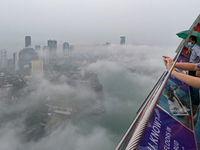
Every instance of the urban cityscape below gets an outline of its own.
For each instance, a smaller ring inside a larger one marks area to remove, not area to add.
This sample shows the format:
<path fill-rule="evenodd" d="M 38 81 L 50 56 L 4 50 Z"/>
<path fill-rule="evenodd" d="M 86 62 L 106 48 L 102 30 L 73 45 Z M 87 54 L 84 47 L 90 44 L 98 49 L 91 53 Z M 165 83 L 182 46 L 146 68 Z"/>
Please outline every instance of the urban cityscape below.
<path fill-rule="evenodd" d="M 19 51 L 13 52 L 13 59 L 7 59 L 7 49 L 0 50 L 0 119 L 2 123 L 13 120 L 24 120 L 19 122 L 17 121 L 13 123 L 17 126 L 24 126 L 24 128 L 19 134 L 20 139 L 24 142 L 37 141 L 44 137 L 49 136 L 53 131 L 59 127 L 58 122 L 63 122 L 70 120 L 76 122 L 85 116 L 98 115 L 105 112 L 105 97 L 102 84 L 100 82 L 98 76 L 98 71 L 89 70 L 87 67 L 92 64 L 98 61 L 99 56 L 92 55 L 85 53 L 75 53 L 75 47 L 67 42 L 64 42 L 62 48 L 62 55 L 57 55 L 57 40 L 48 40 L 46 46 L 35 45 L 35 49 L 31 47 L 31 36 L 25 36 L 25 48 Z M 120 39 L 120 44 L 125 45 L 125 38 L 123 35 Z M 68 92 L 60 92 L 67 88 L 71 89 L 75 89 Z M 106 42 L 103 46 L 109 47 L 112 43 Z M 82 96 L 80 91 L 85 91 L 86 95 Z M 40 87 L 44 81 L 45 83 L 44 87 Z M 27 106 L 21 107 L 22 104 Z M 19 105 L 21 109 L 17 109 Z M 12 108 L 16 108 L 13 112 Z"/>

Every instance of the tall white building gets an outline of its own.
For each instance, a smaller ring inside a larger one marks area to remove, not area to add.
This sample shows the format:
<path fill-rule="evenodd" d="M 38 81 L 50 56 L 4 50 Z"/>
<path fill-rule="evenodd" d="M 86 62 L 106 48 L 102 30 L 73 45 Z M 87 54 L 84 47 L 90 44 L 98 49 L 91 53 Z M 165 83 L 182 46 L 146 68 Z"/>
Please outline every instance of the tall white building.
<path fill-rule="evenodd" d="M 15 70 L 19 70 L 19 52 L 15 52 L 14 54 L 13 52 L 13 56 L 14 68 Z"/>
<path fill-rule="evenodd" d="M 43 62 L 45 65 L 49 64 L 49 47 L 48 46 L 44 46 L 43 49 L 43 56 L 42 54 L 43 58 Z"/>
<path fill-rule="evenodd" d="M 8 50 L 4 49 L 0 51 L 0 68 L 6 68 L 7 66 L 7 51 Z"/>

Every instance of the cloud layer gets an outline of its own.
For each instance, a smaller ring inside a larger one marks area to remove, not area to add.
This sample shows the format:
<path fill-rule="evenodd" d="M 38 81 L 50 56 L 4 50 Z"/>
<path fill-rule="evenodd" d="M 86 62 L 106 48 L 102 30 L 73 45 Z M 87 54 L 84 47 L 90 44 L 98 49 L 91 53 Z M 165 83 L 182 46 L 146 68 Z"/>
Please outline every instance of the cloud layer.
<path fill-rule="evenodd" d="M 174 56 L 174 49 L 161 47 L 155 47 L 144 45 L 137 45 L 139 46 L 129 45 L 120 46 L 118 45 L 110 45 L 112 46 L 95 48 L 87 53 L 99 59 L 94 63 L 87 65 L 86 70 L 91 71 L 98 72 L 98 76 L 99 82 L 103 85 L 103 89 L 105 98 L 104 104 L 105 108 L 105 112 L 97 115 L 88 115 L 80 117 L 76 122 L 71 121 L 68 119 L 60 124 L 52 133 L 36 142 L 28 142 L 24 143 L 19 137 L 20 132 L 24 129 L 23 122 L 20 117 L 15 120 L 10 120 L 4 123 L 0 128 L 0 144 L 3 150 L 56 150 L 64 150 L 68 149 L 73 150 L 84 150 L 93 149 L 97 150 L 108 149 L 114 149 L 133 120 L 137 111 L 142 103 L 145 99 L 160 76 L 165 69 L 165 67 L 161 56 L 164 55 Z M 54 84 L 50 82 L 41 74 L 41 75 L 34 76 L 34 86 L 30 85 L 26 88 L 38 87 L 30 93 L 23 102 L 16 105 L 16 107 L 8 108 L 8 114 L 10 110 L 15 111 L 28 108 L 43 100 L 43 97 L 48 96 L 49 93 L 53 93 L 59 95 L 65 95 L 66 97 L 72 93 L 76 93 L 83 101 L 91 98 L 95 98 L 96 93 L 87 87 L 82 87 L 81 83 L 73 87 L 62 81 L 70 80 L 64 76 L 60 76 L 60 84 Z"/>

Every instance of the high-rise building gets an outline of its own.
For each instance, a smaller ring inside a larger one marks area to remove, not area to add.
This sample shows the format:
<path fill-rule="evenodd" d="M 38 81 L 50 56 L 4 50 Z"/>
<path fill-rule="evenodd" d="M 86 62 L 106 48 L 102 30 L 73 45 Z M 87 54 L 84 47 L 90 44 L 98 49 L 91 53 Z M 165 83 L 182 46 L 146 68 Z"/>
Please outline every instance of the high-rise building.
<path fill-rule="evenodd" d="M 34 72 L 39 71 L 43 71 L 43 61 L 41 60 L 32 60 L 31 63 L 31 71 Z"/>
<path fill-rule="evenodd" d="M 39 50 L 38 51 L 41 49 L 40 45 L 35 45 L 35 50 Z"/>
<path fill-rule="evenodd" d="M 69 48 L 69 55 L 72 55 L 74 51 L 74 45 L 70 45 Z"/>
<path fill-rule="evenodd" d="M 26 48 L 22 49 L 19 53 L 19 69 L 24 69 L 25 67 L 31 69 L 31 61 L 34 60 L 38 60 L 38 55 L 36 51 L 32 48 Z"/>
<path fill-rule="evenodd" d="M 52 58 L 56 56 L 57 56 L 57 41 L 55 40 L 48 40 L 49 53 L 50 57 L 51 58 Z"/>
<path fill-rule="evenodd" d="M 19 70 L 19 52 L 14 52 L 13 54 L 13 58 L 14 68 L 15 70 Z"/>
<path fill-rule="evenodd" d="M 42 53 L 43 59 L 42 57 L 44 65 L 48 65 L 49 63 L 49 47 L 48 46 L 44 46 L 43 49 L 43 55 Z"/>
<path fill-rule="evenodd" d="M 0 68 L 6 68 L 7 66 L 7 51 L 8 50 L 4 49 L 0 51 Z"/>
<path fill-rule="evenodd" d="M 26 36 L 25 39 L 25 49 L 27 47 L 31 47 L 31 37 L 30 36 Z"/>
<path fill-rule="evenodd" d="M 65 56 L 69 55 L 69 44 L 70 43 L 66 42 L 64 43 L 63 44 L 63 55 Z"/>
<path fill-rule="evenodd" d="M 125 44 L 125 36 L 121 36 L 120 39 L 120 44 L 122 44 L 120 45 Z"/>

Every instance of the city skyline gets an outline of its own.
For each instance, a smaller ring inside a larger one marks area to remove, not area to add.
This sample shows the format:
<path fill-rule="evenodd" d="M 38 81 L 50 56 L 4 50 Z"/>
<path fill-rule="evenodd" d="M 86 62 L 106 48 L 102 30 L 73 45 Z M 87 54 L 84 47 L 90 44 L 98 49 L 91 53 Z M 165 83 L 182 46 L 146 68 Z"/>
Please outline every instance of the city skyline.
<path fill-rule="evenodd" d="M 74 51 L 74 47 L 76 47 L 76 45 L 72 45 L 65 41 L 66 42 L 60 43 L 56 41 L 58 40 L 53 39 L 52 41 L 51 39 L 47 40 L 46 45 L 45 44 L 43 45 L 39 45 L 36 43 L 35 45 L 31 44 L 32 42 L 32 36 L 25 36 L 25 46 L 21 49 L 28 48 L 33 48 L 33 49 L 38 51 L 42 50 L 42 47 L 49 47 L 49 51 L 60 51 L 61 53 L 65 53 L 64 49 L 65 50 L 70 50 Z M 106 42 L 104 43 L 93 45 L 85 43 L 83 43 L 79 45 L 78 44 L 79 50 L 81 46 L 88 46 L 93 47 L 91 46 L 96 46 L 109 45 L 114 43 Z M 10 51 L 9 50 L 7 55 L 8 59 L 11 59 L 12 58 L 14 53 L 16 52 L 20 52 L 22 50 L 16 49 L 14 52 Z M 125 38 L 127 37 L 123 36 L 121 36 L 117 38 L 119 39 L 119 40 L 117 44 L 121 44 L 122 38 L 123 37 L 125 37 L 123 40 L 124 44 L 122 45 L 125 45 L 125 40 L 126 40 Z M 68 43 L 68 48 L 65 47 L 67 47 L 66 43 L 67 45 Z M 136 44 L 138 44 L 137 42 Z"/>
<path fill-rule="evenodd" d="M 36 44 L 34 45 L 30 44 L 32 43 L 31 36 L 25 36 L 25 42 L 24 40 L 25 44 L 24 47 L 20 49 L 16 49 L 13 53 L 11 50 L 10 55 L 8 51 L 7 56 L 8 57 L 9 57 L 8 59 L 12 58 L 14 53 L 19 52 L 23 49 L 26 48 L 34 48 L 32 49 L 39 51 L 37 50 L 42 50 L 42 47 L 48 47 L 50 51 L 64 50 L 63 49 L 63 44 L 67 43 L 70 44 L 67 42 L 65 42 L 61 44 L 57 44 L 57 42 L 58 41 L 54 40 L 49 39 L 51 40 L 46 40 L 46 43 L 48 44 L 40 45 Z M 69 49 L 70 47 L 71 46 L 75 46 L 73 45 L 69 45 Z M 7 51 L 6 47 L 5 50 Z M 4 50 L 3 48 L 2 50 Z"/>
<path fill-rule="evenodd" d="M 102 44 L 108 41 L 109 42 L 115 44 L 119 44 L 119 36 L 126 35 L 126 44 L 138 43 L 159 46 L 164 46 L 175 47 L 181 41 L 175 34 L 181 31 L 186 30 L 190 27 L 190 23 L 198 16 L 199 12 L 198 6 L 200 5 L 200 1 L 191 0 L 191 1 L 165 1 L 154 0 L 153 2 L 148 0 L 134 1 L 127 0 L 123 1 L 115 1 L 111 0 L 107 1 L 95 1 L 87 0 L 83 2 L 69 1 L 64 1 L 60 0 L 56 1 L 46 1 L 48 0 L 40 1 L 38 0 L 34 1 L 23 1 L 17 2 L 9 0 L 2 2 L 2 5 L 0 18 L 2 22 L 0 25 L 0 30 L 1 34 L 0 39 L 0 49 L 7 49 L 9 54 L 21 49 L 24 48 L 24 36 L 31 35 L 32 39 L 32 45 L 39 45 L 46 46 L 46 40 L 51 39 L 56 39 L 58 41 L 58 47 L 62 48 L 62 43 L 66 42 L 73 43 L 73 45 L 89 45 Z M 193 11 L 185 11 L 186 8 L 189 8 Z"/>

